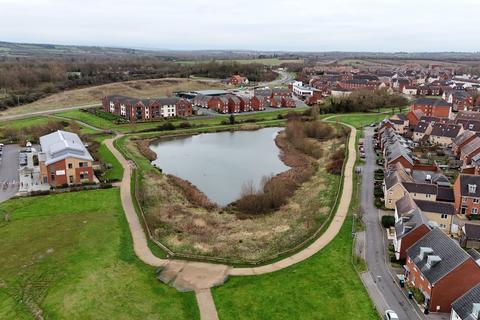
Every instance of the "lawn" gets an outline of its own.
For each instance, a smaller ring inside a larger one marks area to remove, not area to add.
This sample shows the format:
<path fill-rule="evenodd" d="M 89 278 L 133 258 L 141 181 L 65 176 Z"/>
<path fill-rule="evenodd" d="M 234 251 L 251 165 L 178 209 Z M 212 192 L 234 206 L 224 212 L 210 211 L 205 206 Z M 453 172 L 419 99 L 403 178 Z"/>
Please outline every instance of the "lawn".
<path fill-rule="evenodd" d="M 10 121 L 0 122 L 0 128 L 21 129 L 28 127 L 31 127 L 43 125 L 47 124 L 49 120 L 49 118 L 44 116 L 34 116 L 36 117 L 24 118 L 26 119 L 21 119 Z"/>
<path fill-rule="evenodd" d="M 328 119 L 330 121 L 334 121 L 343 122 L 351 125 L 358 129 L 368 125 L 375 122 L 379 122 L 389 116 L 389 114 L 367 113 L 361 113 L 359 114 L 349 114 L 336 116 Z"/>
<path fill-rule="evenodd" d="M 147 130 L 155 129 L 168 121 L 159 121 L 124 124 L 117 125 L 112 122 L 90 113 L 77 110 L 72 110 L 72 111 L 57 113 L 56 115 L 67 118 L 81 121 L 98 128 L 108 130 L 115 130 L 123 133 L 136 132 Z M 247 114 L 238 114 L 234 116 L 237 121 L 251 120 L 264 121 L 276 120 L 279 115 L 283 115 L 289 112 L 302 112 L 308 108 L 301 108 L 289 109 L 283 109 Z M 230 115 L 219 115 L 192 120 L 186 119 L 176 119 L 168 120 L 172 123 L 177 126 L 181 123 L 186 122 L 196 127 L 203 127 L 216 126 L 220 125 L 222 121 L 228 121 Z"/>
<path fill-rule="evenodd" d="M 104 179 L 112 181 L 118 181 L 122 180 L 123 174 L 123 168 L 115 156 L 111 152 L 106 145 L 102 143 L 98 149 L 98 153 L 101 159 L 100 160 L 104 163 L 110 164 L 112 167 L 105 172 Z"/>
<path fill-rule="evenodd" d="M 146 266 L 137 259 L 133 252 L 132 241 L 120 202 L 118 189 L 107 189 L 10 200 L 0 205 L 0 212 L 11 212 L 11 221 L 0 223 L 0 237 L 2 241 L 0 248 L 0 319 L 31 319 L 34 311 L 42 310 L 44 318 L 51 319 L 199 319 L 198 311 L 193 293 L 180 293 L 158 282 L 155 278 L 153 268 Z"/>
<path fill-rule="evenodd" d="M 97 116 L 90 113 L 77 110 L 73 110 L 54 114 L 58 116 L 71 119 L 77 120 L 98 128 L 107 130 L 114 129 L 116 125 L 113 122 Z"/>
<path fill-rule="evenodd" d="M 352 239 L 351 233 L 352 227 L 352 220 L 350 216 L 345 222 L 340 232 L 334 240 L 320 252 L 306 261 L 275 273 L 258 276 L 240 277 L 231 277 L 225 285 L 212 291 L 220 318 L 225 320 L 232 319 L 238 320 L 249 319 L 379 319 L 366 291 L 351 264 Z"/>

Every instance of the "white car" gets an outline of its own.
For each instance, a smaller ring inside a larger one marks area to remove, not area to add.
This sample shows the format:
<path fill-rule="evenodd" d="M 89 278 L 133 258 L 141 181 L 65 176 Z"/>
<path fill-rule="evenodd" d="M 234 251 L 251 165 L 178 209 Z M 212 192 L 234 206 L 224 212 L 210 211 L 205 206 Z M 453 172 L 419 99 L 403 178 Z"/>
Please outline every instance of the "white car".
<path fill-rule="evenodd" d="M 384 315 L 385 320 L 397 320 L 399 319 L 397 314 L 392 310 L 387 310 L 385 313 L 385 317 Z"/>

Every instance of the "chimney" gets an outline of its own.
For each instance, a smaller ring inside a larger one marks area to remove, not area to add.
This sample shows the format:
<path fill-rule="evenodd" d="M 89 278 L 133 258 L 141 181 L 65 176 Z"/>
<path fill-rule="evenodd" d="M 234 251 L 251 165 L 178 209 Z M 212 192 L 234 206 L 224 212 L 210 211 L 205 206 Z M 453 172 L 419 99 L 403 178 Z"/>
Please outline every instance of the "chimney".
<path fill-rule="evenodd" d="M 427 258 L 427 264 L 428 268 L 432 268 L 434 266 L 442 260 L 439 256 L 433 255 L 429 255 Z"/>
<path fill-rule="evenodd" d="M 476 184 L 468 184 L 468 190 L 470 194 L 475 194 L 477 186 Z"/>
<path fill-rule="evenodd" d="M 420 260 L 424 260 L 428 255 L 429 254 L 433 253 L 433 249 L 429 247 L 420 247 L 420 251 L 419 256 Z"/>

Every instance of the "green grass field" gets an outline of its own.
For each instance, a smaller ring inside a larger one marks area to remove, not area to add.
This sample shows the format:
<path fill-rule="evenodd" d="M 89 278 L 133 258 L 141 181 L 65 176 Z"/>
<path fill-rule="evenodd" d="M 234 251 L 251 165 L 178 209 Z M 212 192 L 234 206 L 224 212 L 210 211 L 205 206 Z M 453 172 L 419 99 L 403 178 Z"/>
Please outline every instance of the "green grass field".
<path fill-rule="evenodd" d="M 345 115 L 341 115 L 330 118 L 329 119 L 330 121 L 334 121 L 343 122 L 351 125 L 358 129 L 368 125 L 372 123 L 381 121 L 390 115 L 386 114 L 347 114 Z"/>
<path fill-rule="evenodd" d="M 144 130 L 149 130 L 157 128 L 168 121 L 159 121 L 124 124 L 117 125 L 112 122 L 99 117 L 90 113 L 79 111 L 81 110 L 71 110 L 73 111 L 63 112 L 55 115 L 75 120 L 78 120 L 98 128 L 106 130 L 115 130 L 123 133 L 138 132 Z M 240 114 L 234 116 L 237 121 L 249 120 L 254 119 L 258 121 L 268 121 L 277 119 L 278 115 L 283 115 L 289 112 L 302 112 L 307 108 L 296 108 L 294 109 L 281 109 L 273 111 L 269 111 L 250 114 Z M 228 121 L 230 115 L 215 115 L 217 116 L 207 118 L 190 120 L 186 119 L 176 119 L 168 120 L 176 126 L 183 122 L 187 122 L 193 126 L 198 127 L 218 126 L 223 121 Z"/>
<path fill-rule="evenodd" d="M 45 116 L 36 116 L 31 118 L 19 119 L 10 121 L 6 121 L 0 122 L 0 128 L 22 129 L 27 127 L 31 127 L 43 125 L 47 124 L 49 120 L 49 118 Z"/>
<path fill-rule="evenodd" d="M 214 289 L 213 293 L 220 319 L 233 319 L 237 320 L 250 319 L 379 319 L 366 291 L 351 264 L 352 239 L 351 233 L 352 221 L 351 217 L 346 220 L 338 236 L 326 247 L 320 252 L 306 261 L 283 270 L 267 275 L 243 277 L 231 277 L 224 286 Z"/>
<path fill-rule="evenodd" d="M 122 179 L 123 175 L 123 168 L 117 159 L 111 152 L 105 144 L 101 144 L 98 150 L 98 152 L 102 162 L 110 164 L 113 168 L 108 169 L 103 177 L 104 178 L 108 180 L 112 180 L 119 181 Z"/>
<path fill-rule="evenodd" d="M 224 60 L 216 60 L 214 61 L 221 62 L 235 62 L 241 64 L 248 64 L 252 63 L 261 64 L 269 66 L 278 66 L 284 63 L 302 63 L 303 65 L 304 60 L 302 59 L 290 59 L 284 60 L 276 58 L 266 58 L 264 59 L 246 59 Z M 201 60 L 187 60 L 185 61 L 177 61 L 178 64 L 185 65 L 185 66 L 202 63 L 207 63 L 211 61 Z"/>
<path fill-rule="evenodd" d="M 32 311 L 41 309 L 45 319 L 199 319 L 199 314 L 193 293 L 180 293 L 158 282 L 155 278 L 154 269 L 146 266 L 137 259 L 133 252 L 132 241 L 120 202 L 118 189 L 107 189 L 10 200 L 0 205 L 0 212 L 10 212 L 12 217 L 10 222 L 0 222 L 0 237 L 2 244 L 0 248 L 0 319 L 32 319 Z"/>

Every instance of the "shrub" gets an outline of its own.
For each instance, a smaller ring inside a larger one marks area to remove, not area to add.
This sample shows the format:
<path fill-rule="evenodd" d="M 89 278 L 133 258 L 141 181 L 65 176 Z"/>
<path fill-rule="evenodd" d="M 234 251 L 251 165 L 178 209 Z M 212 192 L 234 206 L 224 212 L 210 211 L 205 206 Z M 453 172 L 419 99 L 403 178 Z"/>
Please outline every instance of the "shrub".
<path fill-rule="evenodd" d="M 158 127 L 158 130 L 161 131 L 168 131 L 175 130 L 176 128 L 171 122 L 167 122 L 163 124 Z"/>
<path fill-rule="evenodd" d="M 179 124 L 179 128 L 190 128 L 192 127 L 191 123 L 187 122 L 182 122 Z"/>
<path fill-rule="evenodd" d="M 393 216 L 387 215 L 383 215 L 381 219 L 381 223 L 384 228 L 389 228 L 395 225 L 395 217 Z"/>

